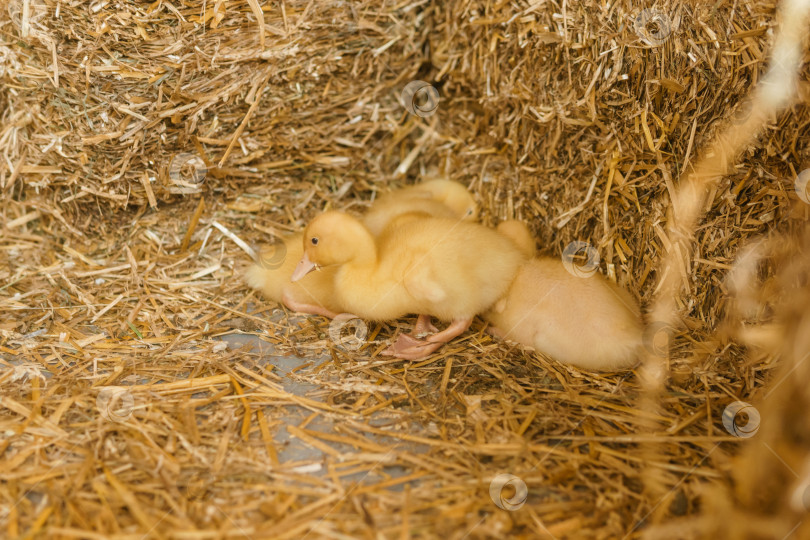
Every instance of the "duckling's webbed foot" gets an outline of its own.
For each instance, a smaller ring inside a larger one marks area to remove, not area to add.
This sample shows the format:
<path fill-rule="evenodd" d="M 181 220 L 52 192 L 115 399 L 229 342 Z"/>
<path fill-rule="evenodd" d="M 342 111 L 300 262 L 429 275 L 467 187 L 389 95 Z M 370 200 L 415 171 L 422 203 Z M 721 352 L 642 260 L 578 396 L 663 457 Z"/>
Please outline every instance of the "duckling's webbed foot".
<path fill-rule="evenodd" d="M 434 342 L 446 343 L 463 333 L 471 324 L 473 319 L 471 317 L 466 319 L 458 319 L 453 321 L 445 330 L 427 337 L 427 341 Z"/>
<path fill-rule="evenodd" d="M 386 356 L 392 356 L 403 359 L 412 361 L 424 359 L 432 353 L 440 348 L 445 343 L 433 343 L 417 339 L 408 334 L 400 334 L 394 343 L 381 353 Z"/>
<path fill-rule="evenodd" d="M 332 319 L 333 319 L 339 315 L 331 311 L 324 307 L 319 305 L 309 304 L 295 300 L 287 291 L 284 291 L 282 295 L 282 303 L 291 310 L 296 312 L 308 314 L 320 315 Z"/>
<path fill-rule="evenodd" d="M 420 335 L 439 332 L 438 328 L 434 326 L 431 322 L 431 317 L 428 315 L 418 315 L 417 321 L 413 330 L 409 335 L 414 337 L 418 337 Z"/>
<path fill-rule="evenodd" d="M 443 345 L 462 333 L 471 325 L 472 318 L 453 321 L 449 327 L 445 330 L 429 336 L 425 340 L 421 340 L 414 337 L 417 332 L 416 327 L 412 334 L 400 334 L 395 343 L 382 353 L 387 356 L 392 356 L 408 360 L 420 360 L 425 358 L 437 350 Z M 429 324 L 429 317 L 425 316 Z"/>
<path fill-rule="evenodd" d="M 430 353 L 425 353 L 423 347 L 429 343 L 418 337 L 423 335 L 438 332 L 438 330 L 431 322 L 431 317 L 428 315 L 419 315 L 413 330 L 409 333 L 405 334 L 400 334 L 394 344 L 385 350 L 382 354 L 388 356 L 393 356 L 401 358 L 406 358 L 404 355 L 416 357 L 406 359 L 419 359 Z"/>

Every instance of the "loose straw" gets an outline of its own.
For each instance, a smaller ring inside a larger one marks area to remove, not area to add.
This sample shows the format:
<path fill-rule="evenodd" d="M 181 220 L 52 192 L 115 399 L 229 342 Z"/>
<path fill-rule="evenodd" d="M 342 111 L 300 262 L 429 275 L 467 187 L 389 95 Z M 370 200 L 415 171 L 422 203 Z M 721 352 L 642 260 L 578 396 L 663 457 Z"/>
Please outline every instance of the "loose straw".
<path fill-rule="evenodd" d="M 672 202 L 672 216 L 667 229 L 668 243 L 671 247 L 664 257 L 655 299 L 649 311 L 648 322 L 650 326 L 673 328 L 676 324 L 678 308 L 676 300 L 679 296 L 681 283 L 686 279 L 681 270 L 688 268 L 692 243 L 697 222 L 705 205 L 706 195 L 733 166 L 740 152 L 751 143 L 769 118 L 794 102 L 807 31 L 810 26 L 810 0 L 788 0 L 782 4 L 780 29 L 775 40 L 770 64 L 764 77 L 752 93 L 750 113 L 739 125 L 728 124 L 714 139 L 703 156 L 696 164 L 693 171 L 684 173 Z M 643 391 L 640 400 L 640 410 L 655 411 L 669 373 L 669 367 L 665 359 L 646 352 L 640 372 Z M 662 485 L 650 474 L 645 474 L 646 486 L 655 492 L 663 492 Z M 649 445 L 646 452 L 653 452 Z"/>

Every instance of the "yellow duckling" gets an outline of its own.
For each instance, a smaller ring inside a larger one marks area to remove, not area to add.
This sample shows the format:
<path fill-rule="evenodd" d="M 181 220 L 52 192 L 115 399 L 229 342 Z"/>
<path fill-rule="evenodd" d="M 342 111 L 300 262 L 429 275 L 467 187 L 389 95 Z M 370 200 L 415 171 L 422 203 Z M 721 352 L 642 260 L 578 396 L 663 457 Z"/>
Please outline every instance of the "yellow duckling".
<path fill-rule="evenodd" d="M 519 270 L 507 293 L 495 306 L 482 316 L 491 324 L 490 332 L 499 337 L 515 341 L 528 346 L 560 362 L 591 370 L 614 370 L 632 367 L 637 361 L 643 334 L 639 307 L 630 295 L 597 272 L 585 278 L 571 275 L 559 259 L 540 257 L 525 262 Z M 536 248 L 527 228 L 518 221 L 498 229 L 526 251 L 527 237 L 531 242 L 531 252 Z"/>
<path fill-rule="evenodd" d="M 517 220 L 507 220 L 500 223 L 496 228 L 497 231 L 514 242 L 518 247 L 527 257 L 532 258 L 536 256 L 536 243 L 525 223 Z"/>
<path fill-rule="evenodd" d="M 378 236 L 389 222 L 395 217 L 402 214 L 414 212 L 422 213 L 435 217 L 474 220 L 477 216 L 477 207 L 471 194 L 463 185 L 457 182 L 445 179 L 433 179 L 388 193 L 381 196 L 376 200 L 363 218 L 363 222 L 374 236 Z"/>
<path fill-rule="evenodd" d="M 386 353 L 405 359 L 414 360 L 424 358 L 467 329 L 476 314 L 484 311 L 504 295 L 525 257 L 517 247 L 497 232 L 477 224 L 452 219 L 425 217 L 397 220 L 387 227 L 376 241 L 369 229 L 358 220 L 342 212 L 331 211 L 317 216 L 304 231 L 304 254 L 291 279 L 298 281 L 317 268 L 335 268 L 335 291 L 338 301 L 345 310 L 359 317 L 378 321 L 393 320 L 412 313 L 420 314 L 420 321 L 431 315 L 452 323 L 447 328 L 422 340 L 415 337 L 416 333 L 401 336 Z"/>
<path fill-rule="evenodd" d="M 249 286 L 260 291 L 271 300 L 281 302 L 293 311 L 321 315 L 332 319 L 343 311 L 335 298 L 333 285 L 334 271 L 328 270 L 307 276 L 296 284 L 290 283 L 290 277 L 295 269 L 297 263 L 303 255 L 303 233 L 299 232 L 282 238 L 282 241 L 263 248 L 258 257 L 258 261 L 247 269 L 245 279 Z"/>
<path fill-rule="evenodd" d="M 256 263 L 246 270 L 246 281 L 249 286 L 260 291 L 272 300 L 283 303 L 290 309 L 297 312 L 315 314 L 333 318 L 343 311 L 334 294 L 334 270 L 327 270 L 309 275 L 294 284 L 290 280 L 296 264 L 303 255 L 302 232 L 283 237 L 281 242 L 263 248 Z M 449 180 L 437 179 L 406 187 L 384 195 L 373 204 L 363 220 L 376 237 L 391 220 L 406 216 L 410 219 L 419 216 L 432 216 L 459 219 L 474 219 L 477 215 L 477 209 L 472 195 L 459 183 Z M 437 330 L 430 323 L 429 319 L 420 319 L 417 324 L 417 331 Z"/>

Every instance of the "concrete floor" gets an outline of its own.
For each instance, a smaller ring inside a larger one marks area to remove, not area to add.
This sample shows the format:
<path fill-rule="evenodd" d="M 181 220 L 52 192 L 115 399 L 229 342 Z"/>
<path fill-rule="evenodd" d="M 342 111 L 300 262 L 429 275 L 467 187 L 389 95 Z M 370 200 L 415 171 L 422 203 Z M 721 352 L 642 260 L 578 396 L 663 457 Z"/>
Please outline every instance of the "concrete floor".
<path fill-rule="evenodd" d="M 321 401 L 315 391 L 320 390 L 317 385 L 296 380 L 290 376 L 293 369 L 300 368 L 296 373 L 305 377 L 311 368 L 329 360 L 329 356 L 319 356 L 299 357 L 277 354 L 272 344 L 262 340 L 255 335 L 231 334 L 221 337 L 232 349 L 252 344 L 252 351 L 259 352 L 261 356 L 260 365 L 272 364 L 275 373 L 282 377 L 281 385 L 289 393 L 315 400 Z M 280 463 L 307 461 L 311 463 L 301 469 L 302 473 L 323 476 L 327 471 L 321 464 L 327 456 L 324 452 L 291 435 L 284 426 L 275 432 L 275 442 L 279 451 L 279 459 Z M 426 452 L 427 446 L 404 442 L 398 439 L 365 434 L 373 443 L 410 452 Z M 313 412 L 300 406 L 286 406 L 286 413 L 281 419 L 284 425 L 299 425 Z M 319 415 L 306 426 L 306 429 L 328 433 L 334 431 L 335 420 L 325 415 Z M 361 472 L 341 477 L 348 482 L 371 483 L 380 481 L 379 474 Z M 378 471 L 387 477 L 400 477 L 410 472 L 401 467 L 382 465 Z M 390 423 L 390 416 L 386 417 L 380 412 L 376 412 L 364 420 L 372 425 L 377 424 Z M 342 444 L 319 439 L 339 452 L 356 453 L 358 449 Z M 268 417 L 279 421 L 277 410 L 268 411 Z M 403 486 L 397 485 L 392 490 L 401 490 Z M 301 368 L 307 363 L 311 366 Z"/>

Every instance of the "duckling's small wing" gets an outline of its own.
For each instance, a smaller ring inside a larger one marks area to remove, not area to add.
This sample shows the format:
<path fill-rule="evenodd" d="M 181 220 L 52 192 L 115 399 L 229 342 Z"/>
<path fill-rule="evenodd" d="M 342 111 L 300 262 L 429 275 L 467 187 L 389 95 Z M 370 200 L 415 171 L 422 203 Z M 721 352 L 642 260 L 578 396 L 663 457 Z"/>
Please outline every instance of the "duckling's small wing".
<path fill-rule="evenodd" d="M 435 277 L 427 264 L 421 264 L 417 262 L 410 266 L 405 276 L 404 283 L 405 287 L 409 294 L 418 300 L 436 303 L 444 301 L 447 297 L 447 293 Z"/>

